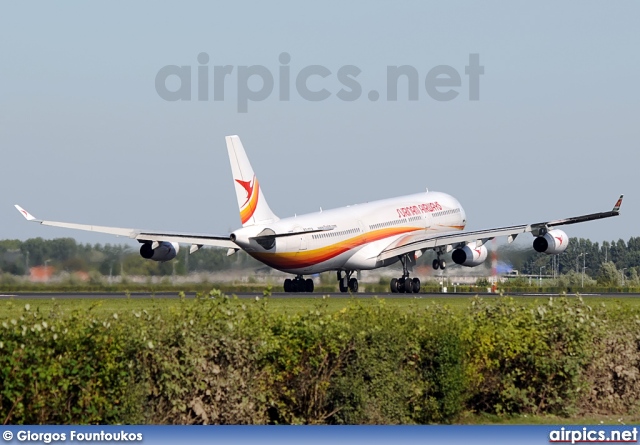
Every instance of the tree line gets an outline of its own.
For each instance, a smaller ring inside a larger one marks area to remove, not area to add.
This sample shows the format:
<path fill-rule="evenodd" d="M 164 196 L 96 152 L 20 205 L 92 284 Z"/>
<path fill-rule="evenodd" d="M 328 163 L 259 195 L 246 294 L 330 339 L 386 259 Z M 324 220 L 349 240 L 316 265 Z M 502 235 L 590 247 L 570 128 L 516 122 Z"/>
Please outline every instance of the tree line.
<path fill-rule="evenodd" d="M 534 252 L 528 252 L 521 264 L 520 271 L 525 274 L 535 275 L 542 274 L 548 276 L 567 276 L 584 278 L 586 284 L 597 280 L 599 284 L 615 286 L 629 284 L 637 285 L 640 281 L 638 273 L 640 269 L 640 237 L 632 237 L 626 242 L 621 239 L 617 241 L 605 241 L 601 244 L 584 238 L 571 238 L 567 249 L 561 254 L 555 256 L 555 262 L 551 255 L 541 255 Z"/>
<path fill-rule="evenodd" d="M 15 275 L 26 275 L 32 267 L 44 266 L 53 267 L 56 272 L 97 272 L 105 276 L 135 275 L 142 276 L 157 276 L 184 275 L 192 272 L 224 270 L 234 268 L 258 268 L 264 266 L 242 252 L 228 257 L 226 249 L 205 248 L 190 256 L 187 249 L 181 249 L 176 259 L 163 263 L 146 260 L 141 257 L 137 248 L 122 244 L 86 244 L 78 243 L 72 238 L 60 238 L 49 240 L 41 238 L 33 238 L 25 241 L 15 240 L 0 240 L 0 272 Z"/>
<path fill-rule="evenodd" d="M 123 244 L 84 244 L 76 242 L 73 238 L 59 238 L 47 240 L 40 237 L 24 240 L 0 240 L 0 272 L 13 275 L 26 275 L 31 267 L 49 266 L 58 272 L 97 272 L 104 276 L 136 275 L 141 276 L 159 276 L 184 275 L 194 272 L 210 272 L 235 268 L 258 269 L 264 266 L 243 252 L 228 257 L 226 249 L 204 248 L 190 256 L 187 249 L 181 249 L 176 260 L 163 263 L 146 260 L 140 256 L 137 247 Z M 632 237 L 626 242 L 622 240 L 601 243 L 582 238 L 571 238 L 566 251 L 556 257 L 537 253 L 531 249 L 515 249 L 509 246 L 499 246 L 497 252 L 498 260 L 525 275 L 533 275 L 582 277 L 583 272 L 586 280 L 611 281 L 611 285 L 625 284 L 626 280 L 639 282 L 640 262 L 640 237 Z M 431 255 L 425 255 L 418 261 L 427 265 L 431 262 Z"/>

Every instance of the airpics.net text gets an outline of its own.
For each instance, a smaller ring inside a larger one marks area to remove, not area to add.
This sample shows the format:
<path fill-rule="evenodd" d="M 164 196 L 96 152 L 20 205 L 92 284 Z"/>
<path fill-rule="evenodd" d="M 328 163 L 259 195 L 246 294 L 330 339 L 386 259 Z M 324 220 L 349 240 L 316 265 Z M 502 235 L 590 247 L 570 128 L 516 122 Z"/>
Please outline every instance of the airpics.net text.
<path fill-rule="evenodd" d="M 191 101 L 193 96 L 199 101 L 225 101 L 232 89 L 236 90 L 237 111 L 242 114 L 249 111 L 249 102 L 259 102 L 269 99 L 277 89 L 277 100 L 287 102 L 292 100 L 292 83 L 299 98 L 311 102 L 321 102 L 334 96 L 341 101 L 350 102 L 359 100 L 363 95 L 362 70 L 354 65 L 344 65 L 334 70 L 322 65 L 308 65 L 298 69 L 293 69 L 291 54 L 284 52 L 279 55 L 279 67 L 274 71 L 263 65 L 210 65 L 210 55 L 202 51 L 197 57 L 198 66 L 194 69 L 189 65 L 165 65 L 155 75 L 155 88 L 159 97 L 167 101 Z M 421 82 L 428 97 L 434 101 L 445 102 L 458 98 L 463 84 L 463 78 L 457 69 L 448 65 L 438 65 L 431 68 L 422 78 L 417 68 L 410 65 L 386 65 L 385 99 L 391 103 L 399 100 L 420 101 Z M 479 53 L 470 53 L 468 59 L 468 64 L 464 66 L 464 75 L 468 77 L 468 100 L 477 101 L 480 97 L 480 76 L 484 74 L 484 66 L 480 64 Z M 369 90 L 366 96 L 369 101 L 376 102 L 382 98 L 378 88 Z"/>

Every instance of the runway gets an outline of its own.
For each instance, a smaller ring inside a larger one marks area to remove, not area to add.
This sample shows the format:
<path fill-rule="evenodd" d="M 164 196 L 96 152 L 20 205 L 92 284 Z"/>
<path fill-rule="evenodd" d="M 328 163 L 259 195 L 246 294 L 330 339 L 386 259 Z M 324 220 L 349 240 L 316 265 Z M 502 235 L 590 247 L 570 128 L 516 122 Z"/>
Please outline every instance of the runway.
<path fill-rule="evenodd" d="M 98 300 L 109 299 L 146 299 L 150 298 L 167 299 L 180 299 L 179 292 L 138 292 L 127 294 L 121 293 L 41 293 L 17 292 L 13 293 L 0 294 L 0 299 L 49 299 L 53 298 L 60 299 L 94 299 Z M 320 299 L 324 296 L 332 298 L 348 299 L 353 298 L 428 298 L 450 296 L 453 298 L 468 298 L 475 295 L 471 293 L 443 294 L 442 293 L 426 294 L 358 293 L 354 294 L 337 292 L 335 293 L 282 293 L 272 293 L 269 298 L 282 299 L 300 298 L 315 299 Z M 263 298 L 262 292 L 254 292 L 225 293 L 225 295 L 234 295 L 241 299 L 253 299 L 257 297 Z M 196 292 L 186 292 L 185 298 L 195 298 Z"/>
<path fill-rule="evenodd" d="M 499 294 L 485 293 L 430 293 L 408 294 L 380 293 L 358 293 L 354 294 L 346 293 L 286 293 L 274 293 L 268 298 L 281 299 L 298 299 L 302 298 L 311 299 L 319 299 L 324 296 L 337 299 L 344 299 L 357 298 L 362 299 L 373 298 L 396 299 L 408 299 L 449 298 L 453 299 L 470 298 L 477 295 L 486 298 L 498 298 Z M 180 299 L 179 292 L 137 292 L 128 294 L 124 293 L 83 293 L 59 292 L 47 293 L 17 292 L 0 294 L 0 300 L 13 299 L 92 299 L 96 300 L 119 299 L 147 299 L 151 298 L 164 299 Z M 636 298 L 640 297 L 639 293 L 586 293 L 580 295 L 584 297 Z M 535 298 L 558 297 L 558 294 L 542 293 L 509 293 L 509 296 L 529 298 Z M 263 296 L 262 292 L 242 292 L 238 293 L 230 293 L 225 295 L 234 295 L 241 299 L 254 299 Z M 187 292 L 184 297 L 191 299 L 196 297 L 196 292 Z M 570 297 L 576 294 L 566 294 Z"/>

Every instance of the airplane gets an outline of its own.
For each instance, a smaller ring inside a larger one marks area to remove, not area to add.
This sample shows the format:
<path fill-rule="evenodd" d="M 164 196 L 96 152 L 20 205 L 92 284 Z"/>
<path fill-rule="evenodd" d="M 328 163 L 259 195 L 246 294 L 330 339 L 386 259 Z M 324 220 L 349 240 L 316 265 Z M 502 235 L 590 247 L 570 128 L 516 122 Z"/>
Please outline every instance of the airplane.
<path fill-rule="evenodd" d="M 239 137 L 227 135 L 226 140 L 242 227 L 227 235 L 212 235 L 142 230 L 40 220 L 19 206 L 14 206 L 27 220 L 49 226 L 96 232 L 128 237 L 141 242 L 140 255 L 146 259 L 162 262 L 175 259 L 182 244 L 190 245 L 190 255 L 204 246 L 226 247 L 230 256 L 241 249 L 265 265 L 295 276 L 284 280 L 284 292 L 314 292 L 314 281 L 304 276 L 335 270 L 340 292 L 357 292 L 360 271 L 386 267 L 400 261 L 403 276 L 391 279 L 389 287 L 391 293 L 419 293 L 421 285 L 419 278 L 410 276 L 417 259 L 429 249 L 437 253 L 431 267 L 444 270 L 447 264 L 441 257 L 449 252 L 455 264 L 470 267 L 480 266 L 488 257 L 485 243 L 497 237 L 506 237 L 509 243 L 522 233 L 531 233 L 534 237 L 533 250 L 550 255 L 562 253 L 568 247 L 569 237 L 559 226 L 618 216 L 623 196 L 619 197 L 612 210 L 557 220 L 466 232 L 467 216 L 459 201 L 446 193 L 429 191 L 281 219 L 274 214 L 268 204 Z"/>

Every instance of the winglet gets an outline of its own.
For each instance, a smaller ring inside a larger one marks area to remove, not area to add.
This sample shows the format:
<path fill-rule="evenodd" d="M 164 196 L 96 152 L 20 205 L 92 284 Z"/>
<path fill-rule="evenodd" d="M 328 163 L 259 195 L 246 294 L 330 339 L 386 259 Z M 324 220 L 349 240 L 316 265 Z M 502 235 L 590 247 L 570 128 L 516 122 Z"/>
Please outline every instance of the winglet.
<path fill-rule="evenodd" d="M 615 213 L 619 213 L 620 208 L 622 203 L 623 197 L 625 195 L 620 195 L 619 199 L 618 200 L 614 206 L 613 210 L 611 210 Z"/>
<path fill-rule="evenodd" d="M 32 215 L 20 206 L 19 205 L 15 205 L 15 207 L 23 216 L 23 217 L 29 221 L 36 221 L 37 219 Z"/>

